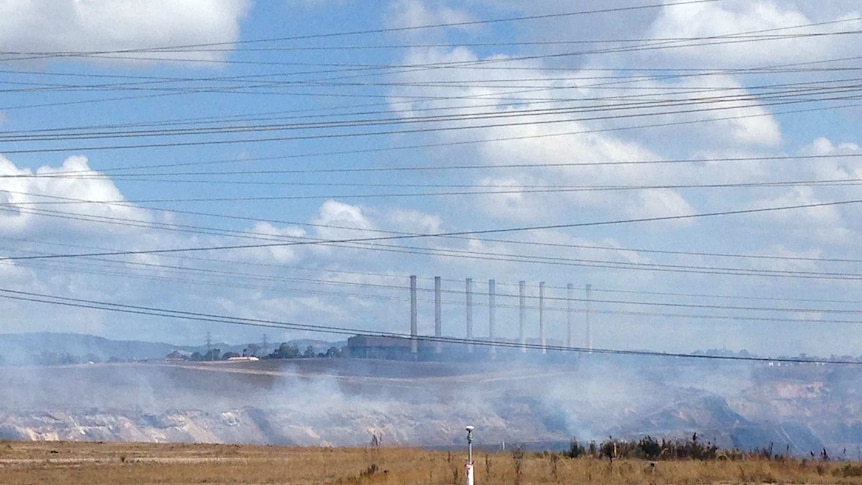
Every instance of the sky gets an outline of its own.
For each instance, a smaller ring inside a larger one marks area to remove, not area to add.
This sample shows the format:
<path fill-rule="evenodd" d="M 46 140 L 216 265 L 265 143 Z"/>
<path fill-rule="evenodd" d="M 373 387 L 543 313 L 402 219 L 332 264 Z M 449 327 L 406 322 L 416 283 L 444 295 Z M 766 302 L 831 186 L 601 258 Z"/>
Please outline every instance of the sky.
<path fill-rule="evenodd" d="M 667 0 L 552 1 L 152 0 L 2 0 L 0 9 L 0 332 L 9 333 L 45 331 L 87 333 L 112 338 L 202 345 L 206 338 L 233 343 L 315 338 L 335 341 L 357 332 L 410 332 L 409 275 L 418 276 L 418 321 L 421 334 L 434 333 L 434 276 L 441 277 L 443 334 L 465 337 L 465 279 L 472 278 L 474 336 L 489 336 L 488 280 L 496 280 L 496 336 L 519 339 L 519 281 L 524 281 L 528 339 L 538 339 L 540 315 L 550 341 L 579 348 L 676 352 L 721 349 L 765 355 L 860 355 L 860 174 L 860 39 L 862 16 L 857 1 Z"/>

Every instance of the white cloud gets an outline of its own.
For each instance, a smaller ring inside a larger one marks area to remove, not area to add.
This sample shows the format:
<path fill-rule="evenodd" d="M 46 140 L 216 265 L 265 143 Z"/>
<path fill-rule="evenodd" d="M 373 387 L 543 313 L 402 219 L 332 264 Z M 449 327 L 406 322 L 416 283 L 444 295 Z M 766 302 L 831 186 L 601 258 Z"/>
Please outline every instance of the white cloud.
<path fill-rule="evenodd" d="M 803 165 L 817 180 L 852 180 L 862 178 L 862 148 L 859 144 L 851 142 L 844 142 L 836 143 L 825 137 L 819 137 L 799 151 L 803 155 L 809 155 L 822 158 L 814 159 Z M 858 198 L 857 186 L 848 183 L 848 185 L 827 187 L 824 189 L 843 198 Z"/>
<path fill-rule="evenodd" d="M 144 2 L 131 0 L 6 0 L 0 3 L 0 50 L 11 52 L 78 52 L 117 51 L 214 43 L 234 43 L 239 38 L 239 22 L 250 6 L 250 0 L 148 0 Z M 190 52 L 146 52 L 141 57 L 167 59 L 195 59 L 216 61 L 224 57 L 222 52 Z M 120 54 L 122 58 L 134 58 L 136 53 Z"/>
<path fill-rule="evenodd" d="M 629 208 L 629 212 L 633 218 L 643 218 L 671 216 L 684 216 L 693 214 L 697 211 L 677 192 L 669 189 L 651 189 L 647 190 L 638 191 L 638 199 L 635 205 Z M 681 219 L 672 222 L 676 224 L 689 224 L 692 222 L 687 219 Z"/>
<path fill-rule="evenodd" d="M 574 187 L 668 184 L 685 177 L 685 171 L 671 171 L 644 165 L 607 163 L 662 159 L 645 144 L 627 140 L 613 133 L 589 133 L 595 130 L 615 126 L 613 121 L 584 122 L 575 120 L 578 115 L 559 114 L 551 116 L 519 115 L 517 125 L 485 127 L 442 132 L 435 135 L 448 142 L 481 139 L 493 140 L 472 144 L 477 160 L 489 166 L 517 164 L 527 166 L 515 169 L 495 170 L 492 176 L 480 176 L 474 180 L 476 189 L 510 189 L 509 193 L 477 196 L 475 206 L 494 219 L 517 222 L 555 220 L 564 215 L 571 215 L 576 207 L 581 215 L 586 215 L 585 209 L 593 210 L 596 217 L 612 213 L 619 207 L 635 207 L 641 217 L 673 215 L 692 211 L 682 194 L 666 192 L 639 195 L 636 191 L 569 190 Z M 407 83 L 434 80 L 459 81 L 461 75 L 473 79 L 460 90 L 433 88 L 426 90 L 427 96 L 448 98 L 442 102 L 416 103 L 415 108 L 447 106 L 452 112 L 468 115 L 476 111 L 506 114 L 514 110 L 552 110 L 556 108 L 570 109 L 580 96 L 592 96 L 589 90 L 574 89 L 554 94 L 560 83 L 540 70 L 532 70 L 530 62 L 510 62 L 507 66 L 526 68 L 505 75 L 530 80 L 547 100 L 535 102 L 536 92 L 514 94 L 481 81 L 499 76 L 495 72 L 460 70 L 452 78 L 449 72 L 406 73 L 399 77 Z M 712 140 L 724 139 L 729 143 L 775 144 L 780 135 L 774 121 L 767 117 L 765 121 L 749 122 L 745 121 L 721 122 L 710 125 Z M 462 62 L 478 59 L 470 50 L 459 48 L 448 52 L 438 49 L 414 49 L 408 55 L 408 63 Z M 463 127 L 499 121 L 461 121 Z M 554 77 L 579 76 L 578 70 L 563 74 L 554 73 Z M 394 90 L 392 99 L 397 100 L 402 92 L 408 94 L 409 90 Z M 738 114 L 748 113 L 759 108 L 738 108 Z M 476 105 L 498 103 L 494 108 L 484 106 L 476 110 Z M 680 139 L 686 138 L 682 127 L 677 130 Z M 668 121 L 686 120 L 668 115 Z M 653 139 L 655 146 L 665 145 L 661 140 Z M 582 166 L 553 166 L 561 164 L 582 164 Z M 459 156 L 465 157 L 464 149 L 459 149 Z M 440 152 L 441 159 L 447 158 L 448 154 Z M 555 188 L 560 187 L 562 191 L 547 191 Z M 606 91 L 601 95 L 614 96 Z"/>
<path fill-rule="evenodd" d="M 649 33 L 650 37 L 666 39 L 712 37 L 738 33 L 791 34 L 824 33 L 858 30 L 862 24 L 860 20 L 849 20 L 857 17 L 858 4 L 847 2 L 819 2 L 815 8 L 814 2 L 747 0 L 733 0 L 724 2 L 666 6 Z M 852 36 L 840 35 L 820 37 L 798 37 L 767 41 L 759 40 L 755 42 L 730 42 L 707 40 L 695 43 L 698 47 L 666 49 L 662 54 L 671 57 L 688 59 L 701 65 L 708 65 L 712 61 L 720 62 L 722 67 L 754 65 L 775 65 L 783 63 L 839 58 L 855 50 L 858 41 Z M 821 22 L 842 21 L 846 22 L 796 29 L 787 28 Z M 836 3 L 820 10 L 820 4 Z"/>
<path fill-rule="evenodd" d="M 458 10 L 444 6 L 437 5 L 430 7 L 424 2 L 420 0 L 397 0 L 390 5 L 387 22 L 390 27 L 395 28 L 405 28 L 444 24 L 451 24 L 468 22 L 473 20 L 468 13 L 462 10 Z"/>
<path fill-rule="evenodd" d="M 850 243 L 855 239 L 853 231 L 849 229 L 843 217 L 839 206 L 824 205 L 815 207 L 786 211 L 779 211 L 761 214 L 760 218 L 767 221 L 774 230 L 782 230 L 785 238 L 792 235 L 794 240 L 811 240 L 826 244 L 843 245 Z M 763 207 L 779 207 L 801 205 L 815 205 L 828 201 L 818 198 L 811 187 L 796 187 L 779 196 L 763 202 Z"/>
<path fill-rule="evenodd" d="M 825 137 L 819 137 L 810 144 L 804 147 L 801 151 L 803 154 L 807 154 L 819 156 L 828 155 L 851 154 L 860 152 L 860 144 L 849 142 L 843 142 L 836 145 L 833 141 Z"/>
<path fill-rule="evenodd" d="M 384 211 L 383 218 L 386 226 L 391 230 L 408 233 L 431 234 L 441 232 L 442 218 L 438 215 L 425 213 L 417 210 L 394 208 L 389 210 Z"/>
<path fill-rule="evenodd" d="M 373 232 L 375 225 L 365 215 L 360 207 L 332 200 L 328 200 L 320 207 L 317 216 L 311 221 L 314 226 L 315 237 L 324 240 L 348 240 L 376 236 L 380 234 Z M 314 245 L 311 250 L 318 255 L 336 259 L 342 259 L 354 257 L 355 252 L 344 247 L 337 248 L 327 245 Z"/>
<path fill-rule="evenodd" d="M 277 227 L 270 223 L 266 222 L 258 222 L 255 226 L 252 232 L 263 240 L 257 240 L 260 244 L 267 245 L 273 243 L 297 241 L 301 241 L 306 239 L 306 233 L 303 229 L 296 227 Z M 257 260 L 269 262 L 284 263 L 293 263 L 297 261 L 301 258 L 301 254 L 299 250 L 300 246 L 293 246 L 285 245 L 283 246 L 267 246 L 248 250 Z"/>
<path fill-rule="evenodd" d="M 59 227 L 82 232 L 103 231 L 108 227 L 111 232 L 118 233 L 136 231 L 130 224 L 148 225 L 152 219 L 149 212 L 124 202 L 124 198 L 111 179 L 91 170 L 85 157 L 75 156 L 66 159 L 59 168 L 42 166 L 34 174 L 31 170 L 17 167 L 12 161 L 0 156 L 0 175 L 6 175 L 0 181 L 0 192 L 5 198 L 7 211 L 0 214 L 0 230 L 15 231 L 30 231 L 50 226 L 55 229 Z M 107 226 L 93 222 L 109 220 L 127 223 Z M 76 171 L 86 173 L 86 177 L 75 175 Z"/>

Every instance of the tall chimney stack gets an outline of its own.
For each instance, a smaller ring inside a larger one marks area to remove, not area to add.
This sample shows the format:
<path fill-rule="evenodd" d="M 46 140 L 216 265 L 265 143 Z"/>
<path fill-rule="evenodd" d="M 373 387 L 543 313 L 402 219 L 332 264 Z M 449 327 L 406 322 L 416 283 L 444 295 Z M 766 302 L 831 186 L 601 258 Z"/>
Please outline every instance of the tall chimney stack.
<path fill-rule="evenodd" d="M 435 301 L 435 336 L 437 340 L 435 342 L 435 354 L 442 354 L 442 342 L 440 339 L 442 335 L 441 294 L 441 277 L 436 275 L 434 279 Z"/>
<path fill-rule="evenodd" d="M 472 278 L 466 278 L 466 339 L 471 342 L 468 345 L 468 351 L 473 353 L 473 346 L 472 342 L 473 338 L 473 304 L 472 300 L 473 286 L 473 282 Z"/>
<path fill-rule="evenodd" d="M 590 320 L 591 308 L 591 284 L 587 284 L 585 291 L 586 295 L 585 302 L 586 342 L 588 352 L 591 352 L 593 347 L 591 332 L 591 324 Z"/>
<path fill-rule="evenodd" d="M 525 293 L 525 281 L 521 280 L 519 283 L 519 334 L 522 353 L 527 353 L 525 328 L 526 322 Z"/>
<path fill-rule="evenodd" d="M 418 327 L 417 304 L 417 279 L 416 275 L 410 275 L 410 291 L 411 313 L 410 317 L 411 319 L 411 353 L 415 361 L 418 357 Z"/>
<path fill-rule="evenodd" d="M 572 310 L 573 288 L 573 284 L 569 283 L 571 284 L 567 284 L 567 291 L 566 295 L 567 301 L 567 347 L 571 348 L 573 344 L 573 329 Z"/>
<path fill-rule="evenodd" d="M 539 323 L 540 337 L 542 349 L 542 353 L 545 354 L 547 353 L 546 343 L 547 344 L 545 331 L 544 318 L 544 298 L 545 282 L 543 281 L 539 283 Z"/>
<path fill-rule="evenodd" d="M 490 349 L 492 358 L 496 356 L 496 348 L 494 344 L 496 338 L 495 331 L 495 279 L 490 279 L 488 284 L 489 286 L 489 339 L 492 344 Z"/>

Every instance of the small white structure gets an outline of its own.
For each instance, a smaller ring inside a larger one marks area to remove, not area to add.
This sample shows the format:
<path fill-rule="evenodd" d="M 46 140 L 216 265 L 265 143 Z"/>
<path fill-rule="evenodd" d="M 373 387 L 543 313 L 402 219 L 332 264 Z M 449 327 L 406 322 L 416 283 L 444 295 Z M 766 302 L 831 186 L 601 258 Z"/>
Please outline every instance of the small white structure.
<path fill-rule="evenodd" d="M 474 465 L 472 453 L 472 445 L 473 437 L 472 433 L 475 428 L 471 425 L 469 425 L 465 428 L 467 432 L 468 454 L 468 460 L 466 464 L 466 481 L 467 485 L 474 485 L 474 473 L 473 475 Z"/>

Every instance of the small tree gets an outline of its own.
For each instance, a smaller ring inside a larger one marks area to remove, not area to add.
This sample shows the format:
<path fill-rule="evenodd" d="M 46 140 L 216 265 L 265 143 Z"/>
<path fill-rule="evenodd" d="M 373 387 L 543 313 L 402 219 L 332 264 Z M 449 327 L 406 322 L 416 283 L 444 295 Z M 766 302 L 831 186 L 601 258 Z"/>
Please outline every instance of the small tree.
<path fill-rule="evenodd" d="M 257 352 L 261 351 L 260 350 L 260 346 L 257 344 L 252 343 L 247 346 L 247 348 L 243 351 L 244 356 L 256 356 Z"/>
<path fill-rule="evenodd" d="M 282 343 L 270 356 L 271 358 L 282 359 L 291 359 L 299 357 L 300 355 L 298 348 L 294 345 L 291 345 L 287 343 Z"/>
<path fill-rule="evenodd" d="M 172 352 L 166 355 L 166 359 L 173 360 L 186 360 L 186 357 L 181 353 L 177 350 L 173 350 Z M 198 355 L 200 355 L 199 352 Z"/>
<path fill-rule="evenodd" d="M 638 454 L 647 459 L 655 459 L 661 454 L 662 448 L 661 444 L 650 436 L 643 437 L 638 443 L 637 448 Z"/>
<path fill-rule="evenodd" d="M 210 350 L 203 356 L 203 360 L 208 361 L 215 361 L 220 360 L 221 353 L 219 348 L 214 348 Z"/>
<path fill-rule="evenodd" d="M 584 446 L 579 444 L 575 438 L 571 438 L 569 450 L 566 454 L 569 458 L 576 458 L 585 454 L 586 450 Z"/>

